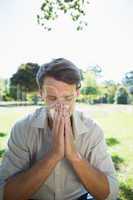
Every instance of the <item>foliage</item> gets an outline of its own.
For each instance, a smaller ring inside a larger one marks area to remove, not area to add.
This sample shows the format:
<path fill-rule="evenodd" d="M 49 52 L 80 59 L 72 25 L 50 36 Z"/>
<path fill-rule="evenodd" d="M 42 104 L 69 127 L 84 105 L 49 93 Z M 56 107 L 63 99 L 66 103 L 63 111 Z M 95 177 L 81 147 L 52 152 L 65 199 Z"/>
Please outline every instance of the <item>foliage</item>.
<path fill-rule="evenodd" d="M 91 95 L 89 94 L 96 95 L 97 93 L 97 88 L 93 87 L 83 87 L 81 90 L 81 94 L 86 95 Z"/>
<path fill-rule="evenodd" d="M 85 95 L 80 94 L 76 99 L 76 102 L 80 102 L 85 103 L 87 102 L 87 99 Z"/>
<path fill-rule="evenodd" d="M 78 30 L 82 30 L 85 25 L 86 27 L 87 23 L 82 19 L 86 14 L 86 8 L 89 3 L 88 0 L 50 0 L 43 0 L 41 4 L 40 11 L 40 12 L 37 16 L 37 20 L 38 24 L 40 24 L 46 30 L 51 31 L 51 23 L 57 19 L 61 13 L 68 15 L 71 19 L 72 21 L 76 23 L 76 29 Z"/>
<path fill-rule="evenodd" d="M 3 96 L 3 101 L 11 101 L 15 99 L 14 97 L 9 94 L 11 93 L 5 93 Z"/>
<path fill-rule="evenodd" d="M 122 81 L 123 81 L 124 85 L 128 86 L 132 86 L 133 84 L 133 71 L 128 71 L 130 72 L 126 72 L 124 75 L 124 77 Z"/>
<path fill-rule="evenodd" d="M 85 96 L 83 97 L 86 98 L 86 102 L 93 103 L 93 100 L 97 98 L 97 96 L 99 93 L 99 89 L 97 85 L 96 78 L 95 74 L 91 71 L 87 70 L 84 74 L 84 81 L 82 85 L 83 85 L 80 91 L 81 91 L 81 95 Z"/>
<path fill-rule="evenodd" d="M 17 93 L 16 86 L 14 85 L 10 85 L 10 96 L 13 100 L 17 100 Z"/>
<path fill-rule="evenodd" d="M 84 75 L 84 79 L 83 86 L 86 87 L 96 87 L 97 83 L 96 82 L 96 78 L 95 74 L 91 71 L 88 70 L 84 72 L 83 77 Z"/>
<path fill-rule="evenodd" d="M 36 75 L 37 72 L 39 68 L 39 65 L 35 63 L 27 63 L 25 64 L 21 64 L 16 73 L 14 74 L 13 75 L 10 80 L 10 92 L 14 99 L 22 100 L 26 100 L 26 96 L 27 92 L 35 91 L 37 90 Z"/>
<path fill-rule="evenodd" d="M 27 98 L 28 102 L 30 102 L 32 104 L 37 105 L 40 100 L 41 102 L 41 99 L 36 92 L 30 92 L 29 94 L 28 92 Z"/>
<path fill-rule="evenodd" d="M 131 95 L 133 95 L 133 85 L 131 86 L 130 87 L 129 85 L 128 90 Z"/>
<path fill-rule="evenodd" d="M 1 101 L 4 94 L 5 86 L 5 81 L 2 79 L 0 79 L 0 99 Z"/>
<path fill-rule="evenodd" d="M 101 87 L 102 93 L 103 91 L 105 98 L 106 96 L 107 103 L 114 103 L 115 99 L 115 94 L 118 86 L 114 81 L 110 80 L 106 81 L 105 81 Z"/>
<path fill-rule="evenodd" d="M 127 89 L 129 93 L 129 103 L 132 103 L 133 105 L 133 71 L 130 71 L 125 73 L 123 78 L 122 81 L 125 87 L 127 87 Z"/>
<path fill-rule="evenodd" d="M 128 104 L 128 100 L 129 94 L 126 88 L 122 86 L 118 88 L 115 95 L 115 102 L 118 104 Z"/>
<path fill-rule="evenodd" d="M 9 83 L 8 79 L 0 79 L 0 101 L 3 100 L 5 100 L 6 97 L 9 91 L 8 92 L 8 87 Z"/>
<path fill-rule="evenodd" d="M 25 63 L 27 64 L 23 64 L 19 67 L 17 72 L 12 76 L 11 81 L 11 85 L 15 86 L 18 85 L 19 85 L 22 90 L 30 92 L 30 91 L 34 91 L 37 90 L 37 86 L 35 78 L 36 78 L 36 74 L 39 68 L 39 65 L 34 63 Z"/>

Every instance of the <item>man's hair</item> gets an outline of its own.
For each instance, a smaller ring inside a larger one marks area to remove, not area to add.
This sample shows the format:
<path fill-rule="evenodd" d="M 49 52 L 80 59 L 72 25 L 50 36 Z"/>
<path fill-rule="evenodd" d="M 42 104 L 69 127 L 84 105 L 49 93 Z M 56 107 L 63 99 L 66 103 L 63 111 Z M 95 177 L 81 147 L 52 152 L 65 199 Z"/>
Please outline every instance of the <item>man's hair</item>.
<path fill-rule="evenodd" d="M 42 88 L 44 81 L 45 77 L 52 77 L 57 80 L 60 81 L 70 84 L 76 84 L 76 87 L 77 89 L 81 87 L 81 82 L 80 84 L 81 78 L 81 73 L 80 69 L 79 69 L 70 61 L 66 59 L 62 58 L 57 58 L 59 59 L 55 59 L 48 63 L 42 65 L 38 71 L 36 76 L 36 80 L 39 87 L 39 89 L 43 89 Z"/>

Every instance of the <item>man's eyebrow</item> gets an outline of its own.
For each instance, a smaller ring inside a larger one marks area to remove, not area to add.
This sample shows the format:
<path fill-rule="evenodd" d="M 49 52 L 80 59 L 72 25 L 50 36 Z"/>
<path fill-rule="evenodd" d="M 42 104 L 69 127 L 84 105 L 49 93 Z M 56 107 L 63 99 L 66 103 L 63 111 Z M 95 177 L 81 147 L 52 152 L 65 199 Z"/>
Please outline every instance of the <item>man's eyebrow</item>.
<path fill-rule="evenodd" d="M 72 94 L 70 95 L 66 95 L 63 97 L 70 97 L 74 95 Z M 56 97 L 58 96 L 51 95 L 47 95 L 50 97 Z"/>
<path fill-rule="evenodd" d="M 70 94 L 72 95 L 67 95 L 64 97 L 70 97 L 74 95 L 75 94 Z"/>
<path fill-rule="evenodd" d="M 49 95 L 47 96 L 51 97 L 55 97 L 57 96 Z"/>

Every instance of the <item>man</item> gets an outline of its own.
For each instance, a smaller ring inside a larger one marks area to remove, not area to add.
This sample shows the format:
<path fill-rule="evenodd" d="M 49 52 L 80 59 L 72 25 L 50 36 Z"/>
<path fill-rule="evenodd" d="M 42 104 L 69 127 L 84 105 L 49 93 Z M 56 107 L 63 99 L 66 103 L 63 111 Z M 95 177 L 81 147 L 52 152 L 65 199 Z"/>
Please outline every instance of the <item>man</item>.
<path fill-rule="evenodd" d="M 103 199 L 114 200 L 117 198 L 118 186 L 112 161 L 109 154 L 108 154 L 102 130 L 94 121 L 84 116 L 83 113 L 75 110 L 75 98 L 79 95 L 80 81 L 80 71 L 73 63 L 63 58 L 59 58 L 42 66 L 37 74 L 37 81 L 42 99 L 45 101 L 47 106 L 36 110 L 35 113 L 19 121 L 13 126 L 8 144 L 8 150 L 4 157 L 0 171 L 0 191 L 1 199 L 8 200 L 26 200 L 30 199 L 43 200 L 79 200 L 88 199 L 105 200 Z"/>

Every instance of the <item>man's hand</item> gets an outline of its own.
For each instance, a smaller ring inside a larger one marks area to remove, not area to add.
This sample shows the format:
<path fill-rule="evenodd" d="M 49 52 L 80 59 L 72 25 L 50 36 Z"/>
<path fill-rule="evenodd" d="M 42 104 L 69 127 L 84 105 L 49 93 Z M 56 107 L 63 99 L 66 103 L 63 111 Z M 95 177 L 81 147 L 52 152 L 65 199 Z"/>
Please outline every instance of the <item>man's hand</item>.
<path fill-rule="evenodd" d="M 59 160 L 63 159 L 64 157 L 64 110 L 63 105 L 59 104 L 61 105 L 56 105 L 55 115 L 54 116 L 53 123 L 53 127 L 52 132 L 53 140 L 52 153 L 57 156 Z"/>
<path fill-rule="evenodd" d="M 76 149 L 76 145 L 75 147 L 73 136 L 71 123 L 70 119 L 70 115 L 69 114 L 66 110 L 65 115 L 65 123 L 64 121 L 65 132 L 64 136 L 65 136 L 64 140 L 65 144 L 65 157 L 70 161 L 75 158 L 76 158 L 76 156 L 78 153 Z"/>
<path fill-rule="evenodd" d="M 53 135 L 53 144 L 52 153 L 56 155 L 59 159 L 60 160 L 64 158 L 65 155 L 66 159 L 70 160 L 75 159 L 78 153 L 75 146 L 73 138 L 72 128 L 71 125 L 70 116 L 68 111 L 63 104 L 58 104 L 57 106 L 56 104 L 55 116 L 54 114 L 53 125 L 52 133 Z"/>

